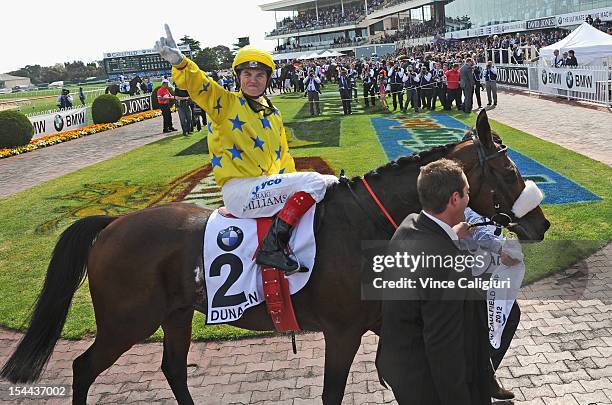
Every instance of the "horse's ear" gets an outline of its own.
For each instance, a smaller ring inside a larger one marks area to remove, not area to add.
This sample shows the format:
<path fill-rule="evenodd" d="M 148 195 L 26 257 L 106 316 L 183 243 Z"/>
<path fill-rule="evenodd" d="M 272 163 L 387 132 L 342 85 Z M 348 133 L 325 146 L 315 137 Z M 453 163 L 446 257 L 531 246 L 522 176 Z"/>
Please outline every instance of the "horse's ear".
<path fill-rule="evenodd" d="M 492 137 L 491 128 L 489 123 L 487 114 L 485 109 L 481 109 L 476 122 L 476 127 L 479 139 L 483 145 L 487 148 L 493 148 L 494 146 Z"/>

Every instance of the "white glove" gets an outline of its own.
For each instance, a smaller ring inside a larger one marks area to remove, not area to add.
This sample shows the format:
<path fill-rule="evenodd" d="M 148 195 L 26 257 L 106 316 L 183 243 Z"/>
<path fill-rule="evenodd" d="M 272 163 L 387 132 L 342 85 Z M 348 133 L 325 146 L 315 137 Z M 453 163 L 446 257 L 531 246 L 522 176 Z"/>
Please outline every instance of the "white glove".
<path fill-rule="evenodd" d="M 159 41 L 156 41 L 154 48 L 160 55 L 166 61 L 173 65 L 178 65 L 183 59 L 181 52 L 178 48 L 175 41 L 172 36 L 169 26 L 165 24 L 166 37 L 161 37 Z"/>

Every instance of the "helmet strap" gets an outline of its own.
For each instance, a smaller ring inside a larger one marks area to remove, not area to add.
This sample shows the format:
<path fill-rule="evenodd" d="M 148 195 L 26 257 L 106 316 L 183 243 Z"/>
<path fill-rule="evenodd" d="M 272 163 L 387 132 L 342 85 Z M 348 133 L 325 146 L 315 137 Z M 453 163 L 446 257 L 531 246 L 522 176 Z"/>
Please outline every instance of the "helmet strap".
<path fill-rule="evenodd" d="M 271 101 L 264 95 L 258 97 L 256 98 L 263 97 L 267 104 L 267 105 L 262 104 L 256 99 L 250 97 L 243 93 L 244 94 L 248 104 L 252 111 L 256 113 L 263 112 L 263 116 L 268 116 L 274 113 L 275 108 Z"/>

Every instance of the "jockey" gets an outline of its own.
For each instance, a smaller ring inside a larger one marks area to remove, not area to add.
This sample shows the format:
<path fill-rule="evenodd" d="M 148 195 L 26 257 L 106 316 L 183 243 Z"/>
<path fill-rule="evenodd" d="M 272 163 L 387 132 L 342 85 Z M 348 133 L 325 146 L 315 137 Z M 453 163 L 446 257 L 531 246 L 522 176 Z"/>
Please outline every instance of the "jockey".
<path fill-rule="evenodd" d="M 294 161 L 288 150 L 287 140 L 281 114 L 264 94 L 276 66 L 270 53 L 248 46 L 241 48 L 237 53 L 232 65 L 239 91 L 230 93 L 209 77 L 192 61 L 182 55 L 166 25 L 166 37 L 161 37 L 155 46 L 161 57 L 173 65 L 172 76 L 178 87 L 187 90 L 192 100 L 204 109 L 209 117 L 208 142 L 215 179 L 222 190 L 223 200 L 227 210 L 233 215 L 240 218 L 252 218 L 276 216 L 257 253 L 256 263 L 291 273 L 299 270 L 299 264 L 285 253 L 285 247 L 290 238 L 292 229 L 311 206 L 323 199 L 327 186 L 338 179 L 334 176 L 325 176 L 315 172 L 296 172 Z"/>

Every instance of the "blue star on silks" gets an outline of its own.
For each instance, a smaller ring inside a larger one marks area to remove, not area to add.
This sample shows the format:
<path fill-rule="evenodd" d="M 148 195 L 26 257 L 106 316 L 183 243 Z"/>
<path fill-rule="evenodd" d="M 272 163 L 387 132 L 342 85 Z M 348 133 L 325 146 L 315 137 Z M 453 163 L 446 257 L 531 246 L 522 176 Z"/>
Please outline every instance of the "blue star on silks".
<path fill-rule="evenodd" d="M 212 166 L 213 170 L 215 167 L 222 167 L 221 162 L 222 156 L 217 156 L 213 154 L 211 161 Z"/>
<path fill-rule="evenodd" d="M 280 160 L 281 159 L 281 155 L 282 145 L 281 147 L 280 145 L 278 150 L 275 150 L 277 157 L 276 155 L 276 160 Z"/>
<path fill-rule="evenodd" d="M 210 120 L 207 124 L 208 132 L 211 133 L 212 133 L 212 123 Z"/>
<path fill-rule="evenodd" d="M 282 168 L 279 172 L 279 174 L 284 174 L 285 170 L 285 168 Z"/>
<path fill-rule="evenodd" d="M 242 127 L 246 122 L 240 120 L 238 114 L 237 114 L 235 118 L 229 118 L 230 122 L 232 122 L 233 126 L 232 130 L 239 129 L 242 133 L 243 131 Z"/>
<path fill-rule="evenodd" d="M 210 85 L 209 81 L 208 83 L 204 83 L 201 90 L 200 89 L 200 93 L 205 92 L 207 92 L 210 86 Z"/>
<path fill-rule="evenodd" d="M 233 148 L 225 149 L 227 150 L 232 154 L 231 158 L 233 160 L 237 158 L 241 160 L 243 160 L 241 155 L 243 152 L 242 150 L 238 149 L 236 145 L 234 143 Z"/>
<path fill-rule="evenodd" d="M 262 124 L 263 129 L 267 129 L 265 128 L 271 129 L 271 124 L 268 118 L 266 117 L 262 117 L 264 118 L 260 118 L 260 120 Z"/>
<path fill-rule="evenodd" d="M 247 101 L 245 101 L 247 100 L 241 97 L 237 97 L 239 98 L 239 103 L 240 101 L 241 106 L 245 106 L 243 105 L 246 104 Z"/>
<path fill-rule="evenodd" d="M 252 139 L 254 143 L 254 147 L 252 148 L 260 148 L 263 152 L 263 146 L 265 142 L 263 141 L 257 136 L 256 138 L 250 138 Z"/>
<path fill-rule="evenodd" d="M 280 114 L 279 110 L 275 108 L 273 111 L 273 114 L 279 116 Z"/>
<path fill-rule="evenodd" d="M 220 101 L 221 97 L 219 97 L 217 101 L 217 105 L 214 107 L 213 107 L 216 111 L 217 109 L 218 114 L 220 114 L 220 111 L 222 107 L 220 103 Z"/>

